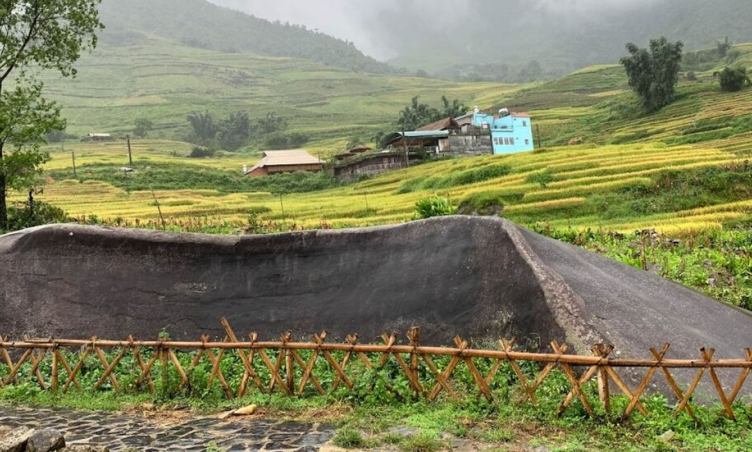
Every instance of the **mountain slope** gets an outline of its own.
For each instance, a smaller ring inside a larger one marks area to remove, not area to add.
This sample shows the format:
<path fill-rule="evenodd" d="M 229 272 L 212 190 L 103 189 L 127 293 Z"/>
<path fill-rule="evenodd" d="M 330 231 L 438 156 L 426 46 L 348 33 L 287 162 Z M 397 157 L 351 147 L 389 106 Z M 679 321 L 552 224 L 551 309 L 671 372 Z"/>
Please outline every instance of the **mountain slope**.
<path fill-rule="evenodd" d="M 399 14 L 388 10 L 374 24 L 379 27 L 374 33 L 400 52 L 400 57 L 394 60 L 393 64 L 414 69 L 420 68 L 449 75 L 468 70 L 467 66 L 494 63 L 508 65 L 514 76 L 532 60 L 537 60 L 546 72 L 562 75 L 592 64 L 613 63 L 623 54 L 627 41 L 645 45 L 648 39 L 664 35 L 671 39 L 683 41 L 689 50 L 708 47 L 727 36 L 735 42 L 752 42 L 752 2 L 745 0 L 656 0 L 613 2 L 548 2 L 541 0 L 510 0 L 502 2 L 483 2 L 479 0 L 466 0 L 468 7 L 453 11 L 453 20 L 446 20 L 441 28 L 428 21 L 412 21 L 420 12 L 415 4 L 406 6 Z"/>
<path fill-rule="evenodd" d="M 173 40 L 189 46 L 220 51 L 228 53 L 249 52 L 261 55 L 304 58 L 330 65 L 361 71 L 378 73 L 393 72 L 391 67 L 366 56 L 350 43 L 299 26 L 275 23 L 236 11 L 214 5 L 204 0 L 105 0 L 100 8 L 101 18 L 108 28 L 103 37 L 103 45 L 131 44 L 143 39 L 143 34 L 155 35 Z"/>
<path fill-rule="evenodd" d="M 77 135 L 93 132 L 132 133 L 137 118 L 150 119 L 156 126 L 150 137 L 183 139 L 188 131 L 187 115 L 193 111 L 208 111 L 218 119 L 237 111 L 247 112 L 251 118 L 258 118 L 272 112 L 289 120 L 289 130 L 308 134 L 314 141 L 330 140 L 345 141 L 356 133 L 367 139 L 378 130 L 393 124 L 398 113 L 416 94 L 424 102 L 439 105 L 441 95 L 460 99 L 470 105 L 482 94 L 481 105 L 492 105 L 518 87 L 491 83 L 464 84 L 453 82 L 363 73 L 302 59 L 261 56 L 248 53 L 229 53 L 192 47 L 156 36 L 137 35 L 121 29 L 119 46 L 103 45 L 92 54 L 85 55 L 77 64 L 79 71 L 76 79 L 61 79 L 53 72 L 45 74 L 46 97 L 59 102 L 68 121 L 68 132 Z"/>

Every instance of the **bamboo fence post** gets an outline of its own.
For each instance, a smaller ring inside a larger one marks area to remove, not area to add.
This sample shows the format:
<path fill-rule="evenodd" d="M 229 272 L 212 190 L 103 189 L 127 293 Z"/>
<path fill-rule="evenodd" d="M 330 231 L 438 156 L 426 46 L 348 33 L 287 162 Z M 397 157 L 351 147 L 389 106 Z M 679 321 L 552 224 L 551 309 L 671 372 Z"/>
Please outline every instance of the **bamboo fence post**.
<path fill-rule="evenodd" d="M 83 347 L 83 352 L 79 352 L 80 356 L 78 361 L 76 365 L 70 374 L 63 388 L 63 392 L 66 392 L 72 382 L 76 382 L 76 376 L 80 371 L 86 360 L 91 352 L 91 347 L 93 343 L 96 338 L 92 336 L 91 342 Z M 79 389 L 81 389 L 80 385 L 77 383 L 74 385 Z"/>
<path fill-rule="evenodd" d="M 704 347 L 700 351 L 706 366 L 699 369 L 696 374 L 689 387 L 681 400 L 679 405 L 673 415 L 674 420 L 679 415 L 684 408 L 689 406 L 689 402 L 702 377 L 703 376 L 709 362 L 708 356 Z M 711 359 L 714 351 L 710 355 Z M 696 419 L 695 415 L 692 417 Z"/>
<path fill-rule="evenodd" d="M 51 379 L 51 388 L 53 391 L 57 391 L 59 382 L 58 380 L 59 378 L 58 360 L 59 348 L 56 342 L 53 341 L 52 363 L 51 370 L 52 374 Z"/>
<path fill-rule="evenodd" d="M 216 358 L 210 348 L 206 348 L 205 349 L 205 353 L 207 357 L 212 365 L 212 373 L 208 382 L 210 386 L 213 381 L 213 377 L 219 380 L 221 386 L 226 396 L 230 400 L 234 398 L 231 389 L 227 383 L 220 366 L 222 354 L 218 354 Z M 208 342 L 208 336 L 204 335 L 202 338 L 206 347 Z M 226 342 L 226 336 L 224 342 Z"/>
<path fill-rule="evenodd" d="M 263 384 L 253 367 L 253 362 L 255 350 L 251 347 L 248 357 L 243 350 L 239 349 L 237 351 L 245 368 L 243 376 L 241 380 L 241 384 L 238 390 L 238 398 L 242 398 L 244 396 L 247 389 L 248 380 L 252 378 L 259 390 L 263 393 L 264 389 Z M 237 343 L 238 339 L 226 318 L 222 317 L 221 322 L 227 335 L 231 341 Z M 196 359 L 200 359 L 201 350 L 199 350 Z M 257 336 L 252 339 L 252 343 L 256 343 Z"/>
<path fill-rule="evenodd" d="M 133 354 L 135 358 L 137 364 L 141 371 L 141 375 L 144 375 L 145 369 L 146 371 L 146 366 L 140 353 L 139 347 L 135 344 L 135 340 L 133 336 L 129 334 L 128 340 L 131 345 Z M 156 389 L 150 375 L 146 372 L 146 379 L 148 386 L 149 390 L 153 395 L 156 391 Z M 141 387 L 143 380 L 139 379 L 136 384 L 137 388 Z"/>
<path fill-rule="evenodd" d="M 353 353 L 353 349 L 357 344 L 359 337 L 357 334 L 351 334 L 346 337 L 346 342 L 352 347 L 346 353 L 341 365 L 343 371 L 345 370 Z M 341 378 L 338 374 L 333 383 L 332 388 L 332 392 L 336 391 L 341 381 Z"/>
<path fill-rule="evenodd" d="M 561 367 L 571 384 L 573 389 L 573 393 L 579 398 L 583 406 L 590 416 L 595 417 L 591 406 L 586 396 L 582 390 L 580 385 L 580 381 L 574 373 L 569 364 L 563 362 L 559 362 L 560 367 Z M 561 348 L 557 342 L 553 341 L 551 345 L 555 352 L 560 353 Z M 564 402 L 559 408 L 559 417 L 563 413 L 567 406 Z"/>
<path fill-rule="evenodd" d="M 599 397 L 606 413 L 610 414 L 611 410 L 610 399 L 611 398 L 608 374 L 604 366 L 600 365 L 597 367 L 598 371 L 598 381 Z M 597 356 L 605 358 L 612 352 L 613 347 L 602 344 L 597 344 L 593 349 L 593 353 Z"/>
<path fill-rule="evenodd" d="M 419 346 L 421 331 L 420 327 L 414 326 L 408 331 L 407 336 L 413 349 L 413 350 L 410 354 L 410 372 L 412 375 L 412 379 L 417 383 L 414 394 L 414 401 L 418 400 L 423 389 L 419 382 L 419 374 L 418 369 L 419 359 L 421 355 L 416 351 Z"/>
<path fill-rule="evenodd" d="M 670 387 L 679 401 L 683 400 L 684 395 L 671 374 L 669 370 L 665 367 L 661 367 L 665 377 Z M 699 419 L 695 415 L 691 407 L 687 404 L 684 409 L 690 417 L 694 420 L 696 424 L 700 423 Z M 650 348 L 651 353 L 657 360 L 659 356 L 658 351 L 654 348 Z M 678 417 L 678 413 L 674 415 Z"/>
<path fill-rule="evenodd" d="M 669 349 L 670 345 L 671 344 L 665 343 L 660 352 L 656 354 L 657 362 L 655 366 L 650 368 L 635 392 L 630 402 L 623 415 L 623 419 L 628 419 L 639 402 L 639 399 L 647 388 L 650 381 L 660 366 L 662 368 L 662 361 Z"/>
<path fill-rule="evenodd" d="M 292 341 L 292 335 L 291 331 L 288 331 L 280 337 L 280 339 L 283 345 L 282 351 L 284 352 L 285 360 L 286 380 L 288 393 L 294 393 L 295 389 L 294 372 L 294 359 L 293 354 L 291 350 L 287 345 Z"/>
<path fill-rule="evenodd" d="M 746 380 L 750 372 L 750 368 L 743 368 L 741 373 L 729 397 L 729 401 L 732 405 L 736 399 Z M 745 351 L 747 356 L 747 360 L 752 363 L 752 349 L 748 348 Z"/>
<path fill-rule="evenodd" d="M 728 416 L 731 420 L 736 420 L 735 416 L 733 412 L 732 406 L 727 397 L 724 391 L 723 387 L 717 374 L 714 368 L 710 367 L 709 372 L 711 376 L 711 379 L 719 395 L 722 404 Z M 703 355 L 708 362 L 712 360 L 712 357 L 715 351 L 713 348 L 708 351 L 704 351 Z"/>

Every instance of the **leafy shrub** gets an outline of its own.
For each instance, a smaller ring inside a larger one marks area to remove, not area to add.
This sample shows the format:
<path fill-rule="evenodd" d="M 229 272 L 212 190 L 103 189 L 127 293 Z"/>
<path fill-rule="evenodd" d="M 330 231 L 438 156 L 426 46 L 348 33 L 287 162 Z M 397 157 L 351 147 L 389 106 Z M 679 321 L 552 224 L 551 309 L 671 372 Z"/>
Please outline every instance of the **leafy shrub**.
<path fill-rule="evenodd" d="M 71 221 L 65 211 L 45 202 L 35 201 L 33 211 L 29 207 L 27 203 L 21 208 L 14 206 L 9 206 L 8 211 L 8 232 L 19 230 L 30 227 L 48 224 L 64 223 Z"/>
<path fill-rule="evenodd" d="M 441 216 L 446 216 L 454 214 L 454 209 L 447 198 L 436 196 L 428 197 L 422 199 L 417 202 L 415 208 L 418 218 L 425 219 Z"/>
<path fill-rule="evenodd" d="M 305 134 L 296 132 L 289 135 L 272 135 L 267 138 L 264 143 L 266 148 L 275 150 L 300 148 L 302 146 L 310 140 L 309 136 Z"/>
<path fill-rule="evenodd" d="M 78 176 L 81 181 L 102 181 L 124 190 L 141 191 L 152 188 L 156 190 L 215 190 L 221 193 L 269 192 L 275 194 L 310 192 L 335 187 L 339 184 L 335 178 L 325 173 L 299 172 L 254 178 L 244 176 L 239 167 L 237 171 L 228 171 L 188 164 L 139 163 L 134 166 L 135 171 L 126 177 L 114 165 L 85 165 L 78 168 Z M 66 169 L 48 171 L 47 174 L 56 179 L 70 179 L 70 171 Z"/>
<path fill-rule="evenodd" d="M 406 452 L 434 452 L 440 450 L 444 446 L 435 433 L 422 431 L 417 434 L 405 440 L 400 449 Z"/>
<path fill-rule="evenodd" d="M 188 157 L 191 158 L 212 158 L 215 154 L 215 150 L 208 148 L 196 146 L 192 150 Z"/>
<path fill-rule="evenodd" d="M 747 74 L 746 68 L 742 67 L 731 68 L 727 67 L 721 71 L 713 74 L 719 78 L 721 90 L 725 92 L 733 92 L 740 91 L 743 87 L 748 85 L 752 82 Z"/>
<path fill-rule="evenodd" d="M 365 440 L 360 432 L 350 427 L 344 427 L 336 432 L 333 442 L 336 446 L 347 449 L 360 448 L 367 447 L 367 441 Z"/>

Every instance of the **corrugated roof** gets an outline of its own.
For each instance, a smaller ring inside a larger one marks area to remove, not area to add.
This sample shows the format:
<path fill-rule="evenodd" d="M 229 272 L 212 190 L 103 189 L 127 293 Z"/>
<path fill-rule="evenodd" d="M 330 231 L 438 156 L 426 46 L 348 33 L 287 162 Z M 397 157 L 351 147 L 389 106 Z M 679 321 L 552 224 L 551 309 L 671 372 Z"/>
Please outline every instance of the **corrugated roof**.
<path fill-rule="evenodd" d="M 455 128 L 459 128 L 459 124 L 451 117 L 448 117 L 435 122 L 424 126 L 417 129 L 417 131 L 438 131 L 450 129 Z"/>
<path fill-rule="evenodd" d="M 449 136 L 449 131 L 439 131 L 433 130 L 435 131 L 417 131 L 405 132 L 404 136 L 408 138 L 444 138 Z M 398 132 L 399 135 L 403 135 L 402 132 Z"/>
<path fill-rule="evenodd" d="M 300 149 L 298 150 L 270 151 L 266 151 L 262 153 L 262 159 L 247 172 L 249 173 L 259 168 L 277 166 L 304 165 L 308 165 L 323 164 L 324 162 L 308 153 L 307 151 Z"/>

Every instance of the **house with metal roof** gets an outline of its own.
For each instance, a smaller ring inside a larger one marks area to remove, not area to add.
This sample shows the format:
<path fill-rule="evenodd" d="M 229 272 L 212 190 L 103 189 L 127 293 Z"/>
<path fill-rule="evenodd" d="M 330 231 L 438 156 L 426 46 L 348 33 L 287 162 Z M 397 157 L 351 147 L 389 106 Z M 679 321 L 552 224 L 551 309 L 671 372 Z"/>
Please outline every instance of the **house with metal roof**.
<path fill-rule="evenodd" d="M 324 162 L 318 158 L 311 155 L 306 150 L 298 149 L 299 150 L 266 151 L 262 153 L 262 158 L 257 164 L 250 168 L 244 168 L 244 172 L 246 176 L 255 177 L 259 177 L 276 174 L 298 172 L 298 171 L 317 172 L 322 171 Z"/>
<path fill-rule="evenodd" d="M 531 119 L 529 115 L 522 113 L 511 113 L 506 109 L 501 109 L 498 116 L 475 112 L 472 118 L 472 126 L 489 132 L 491 136 L 493 145 L 493 153 L 497 155 L 511 154 L 530 151 L 534 151 L 534 144 Z"/>

